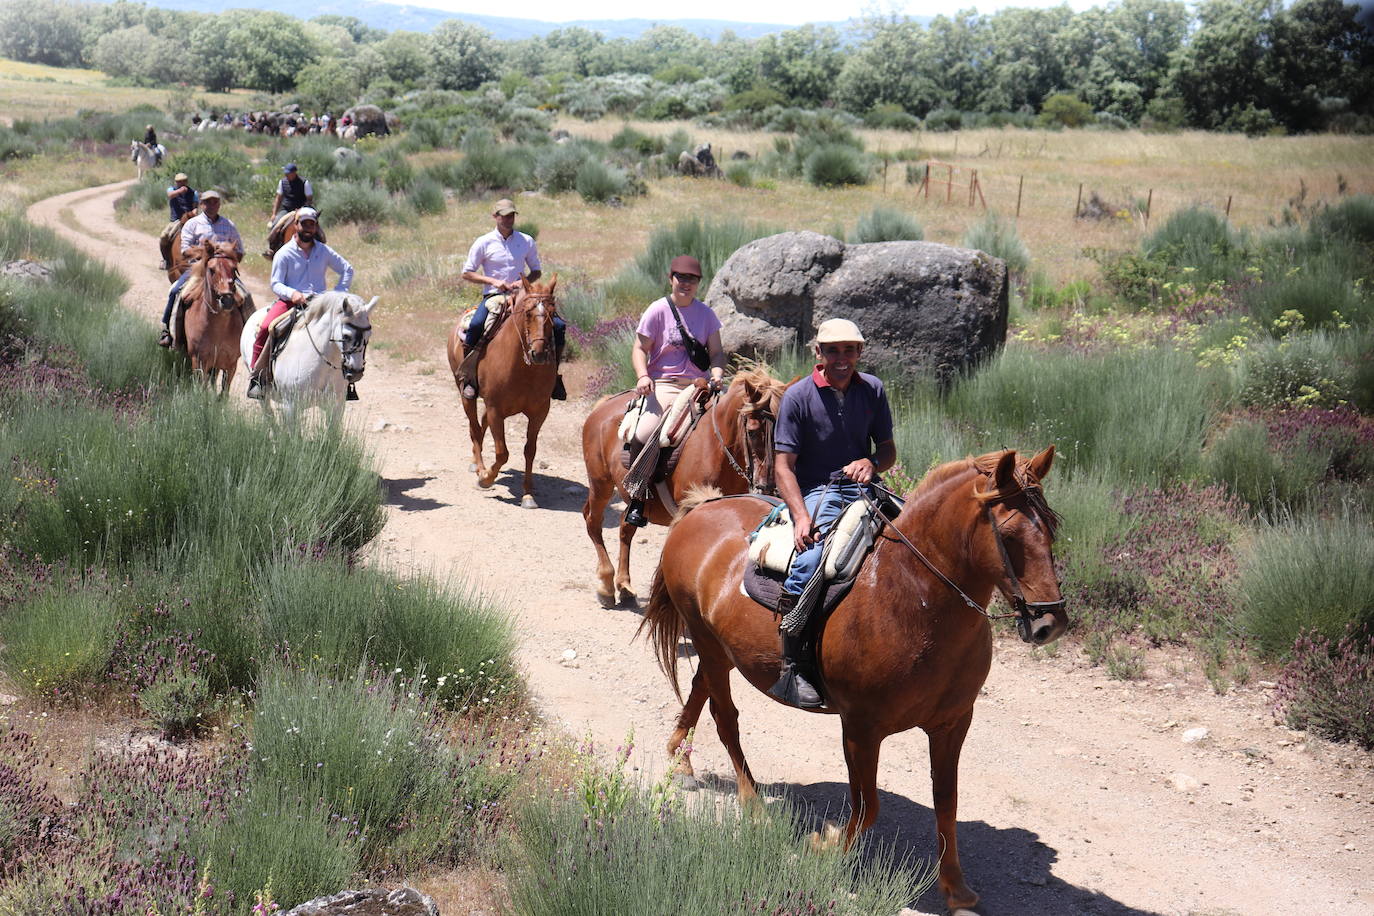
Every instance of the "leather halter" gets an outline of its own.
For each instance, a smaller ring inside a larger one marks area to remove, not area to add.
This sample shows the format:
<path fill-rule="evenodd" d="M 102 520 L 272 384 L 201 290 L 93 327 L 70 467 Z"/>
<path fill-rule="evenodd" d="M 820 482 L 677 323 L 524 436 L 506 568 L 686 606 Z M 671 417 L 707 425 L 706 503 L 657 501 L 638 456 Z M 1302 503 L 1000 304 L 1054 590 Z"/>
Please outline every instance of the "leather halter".
<path fill-rule="evenodd" d="M 517 320 L 517 333 L 520 339 L 522 356 L 526 365 L 535 365 L 533 358 L 533 345 L 537 342 L 543 342 L 547 351 L 551 344 L 551 332 L 547 330 L 552 328 L 552 320 L 556 313 L 556 302 L 552 293 L 544 294 L 528 294 L 519 302 L 523 312 L 527 312 L 536 303 L 548 305 L 544 323 L 545 333 L 537 337 L 527 336 L 527 322 L 523 319 L 527 316 L 518 316 L 514 314 L 514 306 L 510 317 Z"/>
<path fill-rule="evenodd" d="M 231 293 L 228 295 L 233 296 L 232 290 L 238 279 L 238 262 L 225 254 L 214 254 L 205 260 L 204 272 L 201 277 L 201 296 L 208 312 L 213 315 L 220 315 L 226 308 L 219 304 L 220 296 L 213 292 L 211 282 L 212 264 L 216 261 L 227 261 L 233 264 L 233 268 L 230 278 Z"/>
<path fill-rule="evenodd" d="M 745 481 L 751 493 L 762 493 L 766 495 L 776 495 L 776 483 L 766 487 L 757 487 L 754 482 L 754 473 L 760 459 L 755 456 L 749 446 L 747 427 L 748 417 L 742 413 L 737 422 L 738 433 L 744 449 L 746 467 L 741 467 L 724 439 L 716 422 L 715 409 L 721 400 L 720 392 L 716 392 L 710 411 L 713 431 L 731 468 Z M 750 414 L 761 414 L 764 419 L 759 420 L 764 424 L 763 436 L 768 443 L 772 443 L 772 430 L 776 420 L 771 411 L 766 408 L 755 408 Z"/>

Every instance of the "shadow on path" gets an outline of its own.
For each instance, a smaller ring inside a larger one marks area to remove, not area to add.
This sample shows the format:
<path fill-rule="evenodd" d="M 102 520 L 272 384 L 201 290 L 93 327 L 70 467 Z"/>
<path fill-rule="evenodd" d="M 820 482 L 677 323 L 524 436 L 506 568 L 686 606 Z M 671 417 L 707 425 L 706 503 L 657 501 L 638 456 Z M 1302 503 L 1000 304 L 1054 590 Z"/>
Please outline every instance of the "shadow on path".
<path fill-rule="evenodd" d="M 448 504 L 426 497 L 410 496 L 408 492 L 423 487 L 435 477 L 388 479 L 383 476 L 382 481 L 386 493 L 384 505 L 394 506 L 404 512 L 428 511 L 446 507 Z"/>

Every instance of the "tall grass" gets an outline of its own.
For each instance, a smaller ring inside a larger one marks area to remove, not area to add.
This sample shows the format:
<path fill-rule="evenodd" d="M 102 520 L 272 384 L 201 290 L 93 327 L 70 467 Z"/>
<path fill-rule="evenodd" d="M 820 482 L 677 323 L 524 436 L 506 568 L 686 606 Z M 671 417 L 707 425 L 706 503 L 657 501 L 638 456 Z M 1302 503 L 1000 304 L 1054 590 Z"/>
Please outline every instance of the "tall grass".
<path fill-rule="evenodd" d="M 597 816 L 581 803 L 561 797 L 532 799 L 518 816 L 519 844 L 513 844 L 507 872 L 511 897 L 517 912 L 531 916 L 593 916 L 610 913 L 670 913 L 759 912 L 880 914 L 898 912 L 934 881 L 932 871 L 863 843 L 847 853 L 818 855 L 808 849 L 797 818 L 781 804 L 750 817 L 721 811 L 711 804 L 699 803 L 677 810 L 662 792 L 632 791 L 618 811 Z"/>
<path fill-rule="evenodd" d="M 1031 258 L 1029 250 L 1019 236 L 1014 222 L 994 211 L 989 211 L 983 219 L 969 228 L 962 239 L 965 247 L 983 251 L 1006 262 L 1008 270 L 1015 274 L 1023 274 L 1029 269 Z"/>
<path fill-rule="evenodd" d="M 1191 274 L 1190 281 L 1200 285 L 1230 280 L 1241 267 L 1245 254 L 1245 239 L 1233 229 L 1222 215 L 1206 208 L 1190 207 L 1176 212 L 1157 230 L 1143 241 L 1142 250 L 1146 258 L 1178 268 L 1186 268 Z"/>
<path fill-rule="evenodd" d="M 849 234 L 848 241 L 852 243 L 866 243 L 887 241 L 920 240 L 924 239 L 924 231 L 919 223 L 913 216 L 893 208 L 879 206 L 860 216 L 853 231 Z"/>
<path fill-rule="evenodd" d="M 318 189 L 316 200 L 322 214 L 327 214 L 330 221 L 336 224 L 359 223 L 381 223 L 391 219 L 395 211 L 390 197 L 385 190 L 364 182 L 350 181 L 332 181 Z"/>
<path fill-rule="evenodd" d="M 1197 470 L 1205 430 L 1210 426 L 1225 397 L 1224 375 L 1199 368 L 1188 354 L 1168 349 L 1145 349 L 1086 356 L 1066 352 L 1036 353 L 1021 349 L 1008 349 L 971 377 L 956 383 L 943 406 L 953 421 L 967 426 L 974 449 L 989 450 L 1015 443 L 1031 449 L 1055 443 L 1065 470 L 1093 470 L 1118 481 L 1158 481 L 1187 476 Z"/>
<path fill-rule="evenodd" d="M 644 250 L 636 256 L 634 263 L 611 283 L 607 293 L 632 291 L 642 306 L 667 293 L 668 266 L 674 256 L 684 254 L 694 255 L 702 263 L 703 279 L 698 296 L 705 299 L 713 276 L 735 251 L 752 241 L 774 234 L 782 230 L 763 224 L 750 224 L 732 220 L 714 221 L 691 217 L 680 219 L 670 226 L 659 227 L 653 231 Z"/>
<path fill-rule="evenodd" d="M 38 694 L 68 696 L 89 690 L 106 670 L 117 625 L 109 597 L 94 590 L 69 591 L 49 589 L 9 610 L 0 620 L 0 640 L 4 641 L 0 654 L 7 674 L 26 689 Z"/>
<path fill-rule="evenodd" d="M 1301 633 L 1313 630 L 1332 644 L 1341 639 L 1350 625 L 1365 633 L 1374 632 L 1374 524 L 1366 513 L 1350 508 L 1331 517 L 1291 517 L 1265 524 L 1242 557 L 1237 588 L 1238 625 L 1253 638 L 1261 651 L 1272 657 L 1286 656 Z"/>

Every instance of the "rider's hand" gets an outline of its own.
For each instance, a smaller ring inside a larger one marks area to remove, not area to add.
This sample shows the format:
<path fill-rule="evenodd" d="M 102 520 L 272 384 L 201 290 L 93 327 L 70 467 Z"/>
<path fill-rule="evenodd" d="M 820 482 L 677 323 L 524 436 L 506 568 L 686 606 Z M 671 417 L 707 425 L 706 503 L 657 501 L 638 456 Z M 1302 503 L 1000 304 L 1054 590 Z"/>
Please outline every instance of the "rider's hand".
<path fill-rule="evenodd" d="M 852 481 L 862 484 L 870 483 L 874 477 L 876 469 L 872 461 L 866 458 L 861 458 L 850 463 L 842 469 L 842 473 Z"/>
<path fill-rule="evenodd" d="M 642 375 L 637 381 L 635 388 L 637 394 L 643 396 L 648 396 L 653 392 L 654 388 L 653 380 L 648 375 Z"/>
<path fill-rule="evenodd" d="M 713 393 L 718 393 L 724 389 L 725 387 L 724 379 L 720 377 L 711 377 L 708 382 L 708 389 Z"/>
<path fill-rule="evenodd" d="M 293 305 L 300 306 L 304 305 L 307 300 L 307 296 L 301 291 L 298 290 L 293 292 L 290 300 Z"/>
<path fill-rule="evenodd" d="M 799 555 L 815 543 L 815 538 L 812 533 L 813 523 L 809 514 L 803 514 L 799 517 L 794 517 L 793 521 L 794 529 L 794 549 Z"/>

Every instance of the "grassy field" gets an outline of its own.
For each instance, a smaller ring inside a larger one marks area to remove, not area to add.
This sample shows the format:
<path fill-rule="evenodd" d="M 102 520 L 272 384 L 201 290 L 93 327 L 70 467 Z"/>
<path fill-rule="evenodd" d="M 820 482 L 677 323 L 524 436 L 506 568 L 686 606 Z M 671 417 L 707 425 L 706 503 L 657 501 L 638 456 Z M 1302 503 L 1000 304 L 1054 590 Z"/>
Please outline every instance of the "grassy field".
<path fill-rule="evenodd" d="M 100 71 L 52 67 L 0 58 L 0 123 L 7 124 L 20 119 L 39 120 L 73 115 L 79 110 L 116 112 L 127 110 L 141 104 L 151 104 L 160 108 L 167 106 L 172 95 L 169 90 L 112 85 L 108 77 Z M 210 93 L 197 91 L 191 96 L 200 107 L 247 107 L 253 96 L 248 92 Z"/>

